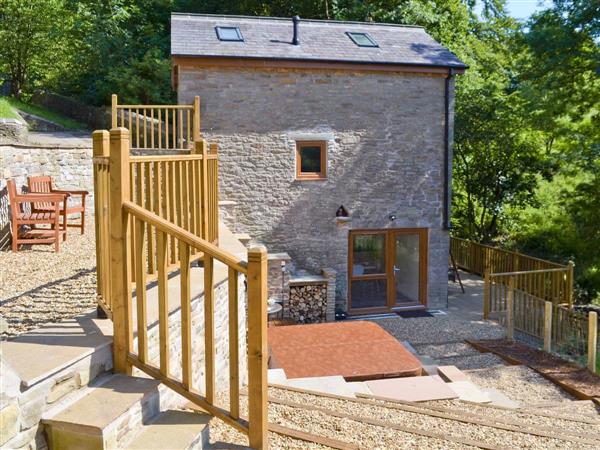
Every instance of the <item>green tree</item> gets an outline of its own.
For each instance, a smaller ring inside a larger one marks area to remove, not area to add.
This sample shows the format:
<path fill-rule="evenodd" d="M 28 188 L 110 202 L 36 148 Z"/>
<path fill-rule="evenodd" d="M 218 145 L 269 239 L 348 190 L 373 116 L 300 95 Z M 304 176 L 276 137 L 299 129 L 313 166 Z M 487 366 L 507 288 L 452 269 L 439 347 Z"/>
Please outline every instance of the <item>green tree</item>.
<path fill-rule="evenodd" d="M 63 0 L 3 0 L 0 4 L 0 68 L 8 73 L 10 77 L 12 94 L 19 98 L 25 89 L 32 89 L 37 82 L 41 84 L 57 75 L 68 62 L 68 52 L 66 52 L 66 41 L 67 31 L 72 22 L 70 16 L 65 13 Z"/>

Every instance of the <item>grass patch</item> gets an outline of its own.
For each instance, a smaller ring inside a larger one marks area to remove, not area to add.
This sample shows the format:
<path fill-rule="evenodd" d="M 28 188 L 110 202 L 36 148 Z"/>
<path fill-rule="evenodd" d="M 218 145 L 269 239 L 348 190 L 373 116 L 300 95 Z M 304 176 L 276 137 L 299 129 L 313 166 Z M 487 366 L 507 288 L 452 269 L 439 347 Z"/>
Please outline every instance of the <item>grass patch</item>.
<path fill-rule="evenodd" d="M 41 117 L 64 127 L 70 130 L 85 130 L 88 128 L 84 124 L 55 112 L 39 106 L 23 102 L 13 98 L 7 98 L 7 100 L 12 107 L 27 113 Z"/>
<path fill-rule="evenodd" d="M 0 97 L 0 119 L 17 119 L 18 117 L 17 113 L 14 111 L 7 99 Z"/>

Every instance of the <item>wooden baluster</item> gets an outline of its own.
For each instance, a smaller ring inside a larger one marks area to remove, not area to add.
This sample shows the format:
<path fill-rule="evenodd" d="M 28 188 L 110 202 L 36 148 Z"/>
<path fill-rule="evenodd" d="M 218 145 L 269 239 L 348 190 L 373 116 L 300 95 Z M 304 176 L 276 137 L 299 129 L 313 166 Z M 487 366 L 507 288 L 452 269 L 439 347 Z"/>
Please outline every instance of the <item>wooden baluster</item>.
<path fill-rule="evenodd" d="M 164 110 L 165 118 L 165 148 L 168 149 L 169 149 L 169 110 L 167 109 Z"/>
<path fill-rule="evenodd" d="M 131 277 L 129 264 L 130 238 L 128 234 L 129 224 L 129 214 L 124 211 L 123 203 L 130 200 L 129 158 L 130 146 L 130 134 L 128 130 L 120 128 L 110 130 L 110 261 L 111 297 L 113 304 L 113 322 L 114 334 L 113 338 L 114 360 L 114 371 L 131 374 L 131 366 L 127 360 L 128 354 L 132 351 L 131 301 L 130 279 Z"/>
<path fill-rule="evenodd" d="M 552 334 L 552 312 L 553 307 L 552 302 L 546 301 L 544 304 L 544 343 L 543 345 L 544 351 L 549 352 L 551 351 Z"/>
<path fill-rule="evenodd" d="M 177 220 L 176 224 L 180 227 L 183 227 L 183 218 L 185 205 L 182 202 L 183 191 L 182 182 L 182 163 L 183 162 L 179 161 L 175 163 L 176 165 L 176 169 L 177 173 L 175 189 L 176 197 L 177 210 L 178 210 L 177 216 Z"/>
<path fill-rule="evenodd" d="M 490 279 L 490 275 L 489 270 L 486 269 L 484 275 L 484 283 L 483 304 L 483 319 L 486 320 L 489 318 L 490 306 L 490 296 L 491 292 Z"/>
<path fill-rule="evenodd" d="M 133 137 L 132 122 L 133 118 L 132 117 L 132 112 L 131 108 L 128 108 L 128 118 L 129 124 L 128 128 L 130 132 L 131 139 L 133 142 Z"/>
<path fill-rule="evenodd" d="M 215 357 L 214 336 L 214 285 L 213 270 L 214 262 L 211 256 L 204 254 L 204 305 L 205 327 L 205 376 L 206 388 L 205 397 L 210 404 L 214 404 L 215 384 L 215 365 L 214 361 Z"/>
<path fill-rule="evenodd" d="M 179 129 L 178 146 L 180 149 L 184 149 L 183 142 L 184 142 L 183 133 L 183 112 L 180 108 L 178 111 L 179 117 Z"/>
<path fill-rule="evenodd" d="M 508 283 L 508 290 L 506 302 L 506 319 L 507 337 L 510 341 L 514 339 L 514 293 L 514 278 L 510 275 Z"/>
<path fill-rule="evenodd" d="M 230 414 L 235 419 L 239 419 L 239 331 L 238 327 L 239 323 L 238 308 L 238 272 L 234 269 L 230 267 L 228 272 L 229 316 L 229 362 L 230 374 L 229 378 L 230 384 Z"/>
<path fill-rule="evenodd" d="M 190 214 L 190 225 L 189 230 L 192 234 L 196 235 L 197 232 L 196 228 L 198 211 L 197 210 L 197 203 L 196 182 L 197 184 L 196 175 L 196 169 L 197 161 L 192 159 L 189 163 L 189 174 L 188 178 L 189 182 L 188 189 L 190 206 L 189 204 Z"/>
<path fill-rule="evenodd" d="M 154 125 L 154 108 L 151 108 L 150 111 L 150 125 L 151 133 L 150 138 L 151 148 L 153 149 L 155 148 L 154 141 L 155 134 Z"/>
<path fill-rule="evenodd" d="M 267 400 L 268 396 L 267 379 L 267 360 L 268 356 L 267 341 L 267 253 L 265 247 L 257 247 L 248 250 L 248 270 L 247 274 L 248 290 L 248 375 L 249 443 L 250 447 L 263 449 L 268 447 L 267 427 L 268 419 Z"/>
<path fill-rule="evenodd" d="M 145 178 L 146 186 L 145 195 L 146 199 L 145 204 L 145 208 L 151 211 L 155 211 L 154 207 L 153 178 L 153 170 L 152 163 L 143 163 L 146 164 L 146 180 Z M 148 265 L 149 273 L 153 274 L 156 273 L 155 254 L 155 247 L 154 243 L 155 239 L 155 228 L 148 225 L 147 233 L 148 247 Z"/>
<path fill-rule="evenodd" d="M 171 111 L 172 115 L 172 147 L 173 149 L 177 149 L 177 122 L 176 118 L 177 114 L 177 110 L 176 109 L 172 109 Z"/>
<path fill-rule="evenodd" d="M 181 291 L 181 333 L 182 355 L 182 382 L 184 386 L 188 390 L 192 388 L 192 328 L 191 305 L 190 261 L 190 250 L 188 244 L 179 240 L 180 275 Z"/>
<path fill-rule="evenodd" d="M 167 246 L 167 237 L 164 232 L 158 231 L 157 241 L 158 259 L 158 285 L 159 307 L 159 342 L 160 364 L 160 370 L 161 374 L 167 377 L 169 376 L 169 313 L 168 288 Z"/>
<path fill-rule="evenodd" d="M 139 112 L 139 108 L 136 108 L 136 118 L 135 122 L 136 132 L 136 147 L 139 148 L 140 148 L 140 138 L 139 134 L 140 130 L 139 118 L 140 116 Z"/>
<path fill-rule="evenodd" d="M 111 98 L 111 128 L 117 128 L 118 126 L 117 121 L 118 123 L 118 104 L 117 95 L 112 93 Z"/>
<path fill-rule="evenodd" d="M 147 305 L 146 284 L 146 267 L 144 263 L 145 243 L 145 223 L 141 220 L 135 220 L 135 226 L 136 244 L 135 248 L 136 270 L 136 295 L 137 317 L 138 358 L 143 363 L 147 362 L 148 353 L 147 334 L 147 314 L 146 309 Z"/>
<path fill-rule="evenodd" d="M 147 145 L 147 123 L 146 108 L 144 108 L 143 111 L 143 140 L 144 148 L 148 148 Z"/>
<path fill-rule="evenodd" d="M 596 373 L 597 353 L 597 324 L 598 320 L 597 316 L 597 312 L 591 310 L 588 314 L 588 331 L 587 354 L 587 367 L 592 373 Z"/>
<path fill-rule="evenodd" d="M 129 163 L 130 189 L 130 197 L 133 201 L 136 198 L 134 190 L 136 185 L 135 176 L 136 163 Z M 131 281 L 135 282 L 136 269 L 135 262 L 135 256 L 134 252 L 130 252 L 131 275 L 132 275 Z M 130 248 L 135 248 L 135 232 L 134 221 L 130 219 L 130 228 L 129 233 L 132 247 Z"/>
<path fill-rule="evenodd" d="M 176 201 L 175 190 L 175 186 L 177 182 L 176 178 L 175 165 L 178 163 L 175 161 L 168 162 L 169 176 L 169 189 L 168 196 L 170 199 L 170 218 L 169 220 L 173 223 L 177 224 L 177 216 L 178 204 Z M 175 244 L 175 240 L 174 236 L 171 236 L 171 263 L 174 264 L 177 262 L 177 253 L 178 249 Z"/>
<path fill-rule="evenodd" d="M 186 124 L 187 128 L 186 135 L 186 144 L 187 148 L 192 148 L 191 143 L 191 118 L 190 109 L 186 110 Z"/>
<path fill-rule="evenodd" d="M 182 206 L 183 220 L 182 227 L 189 232 L 190 226 L 190 222 L 189 195 L 189 180 L 188 161 L 182 161 L 182 179 L 181 181 L 183 193 L 183 208 Z"/>
<path fill-rule="evenodd" d="M 169 190 L 169 179 L 168 166 L 169 162 L 165 161 L 160 164 L 161 169 L 162 185 L 161 189 L 162 205 L 161 217 L 165 218 L 169 220 L 170 203 L 170 199 L 168 194 Z M 169 265 L 169 255 L 174 246 L 174 242 L 172 248 L 170 245 L 170 240 L 168 236 L 166 236 L 167 244 L 167 253 L 166 255 L 167 265 Z"/>
<path fill-rule="evenodd" d="M 162 149 L 162 111 L 159 107 L 158 109 L 158 148 L 161 149 Z"/>

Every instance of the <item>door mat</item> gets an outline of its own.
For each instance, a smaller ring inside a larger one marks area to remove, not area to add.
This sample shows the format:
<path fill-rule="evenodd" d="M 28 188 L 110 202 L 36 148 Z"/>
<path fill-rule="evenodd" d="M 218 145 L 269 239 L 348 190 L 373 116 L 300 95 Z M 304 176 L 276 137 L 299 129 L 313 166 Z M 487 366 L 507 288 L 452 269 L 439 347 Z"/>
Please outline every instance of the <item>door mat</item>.
<path fill-rule="evenodd" d="M 411 318 L 430 317 L 434 317 L 431 313 L 425 310 L 415 310 L 413 311 L 397 311 L 396 314 L 403 318 Z"/>

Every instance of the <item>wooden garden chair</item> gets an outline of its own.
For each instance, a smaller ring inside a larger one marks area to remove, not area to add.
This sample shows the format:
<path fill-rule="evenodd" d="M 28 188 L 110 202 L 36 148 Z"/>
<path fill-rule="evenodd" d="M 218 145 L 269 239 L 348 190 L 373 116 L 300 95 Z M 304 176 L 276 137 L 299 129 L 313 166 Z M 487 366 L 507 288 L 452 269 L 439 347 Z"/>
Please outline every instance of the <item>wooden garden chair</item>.
<path fill-rule="evenodd" d="M 81 229 L 81 234 L 84 234 L 85 222 L 85 215 L 86 197 L 89 193 L 85 190 L 76 190 L 70 189 L 66 190 L 54 189 L 51 176 L 32 176 L 28 178 L 28 188 L 30 193 L 48 193 L 65 195 L 65 202 L 66 208 L 61 210 L 62 219 L 65 227 L 76 227 Z M 39 212 L 51 211 L 53 207 L 43 202 L 37 202 L 33 204 L 33 211 Z M 68 216 L 80 213 L 80 223 L 68 223 Z M 76 196 L 81 196 L 81 204 L 70 204 L 69 200 Z"/>
<path fill-rule="evenodd" d="M 59 251 L 60 234 L 64 235 L 62 240 L 66 239 L 66 227 L 61 227 L 60 221 L 61 213 L 61 208 L 63 208 L 63 213 L 66 205 L 66 198 L 64 194 L 18 194 L 15 181 L 12 179 L 8 179 L 7 184 L 11 215 L 12 252 L 17 252 L 19 244 L 50 244 L 54 243 L 55 251 Z M 31 211 L 33 204 L 39 202 L 43 202 L 53 208 L 40 212 Z M 30 225 L 32 229 L 20 235 L 20 227 L 23 225 Z M 38 225 L 49 225 L 50 228 L 38 229 L 32 228 Z M 29 211 L 22 207 L 27 204 L 30 204 Z"/>

